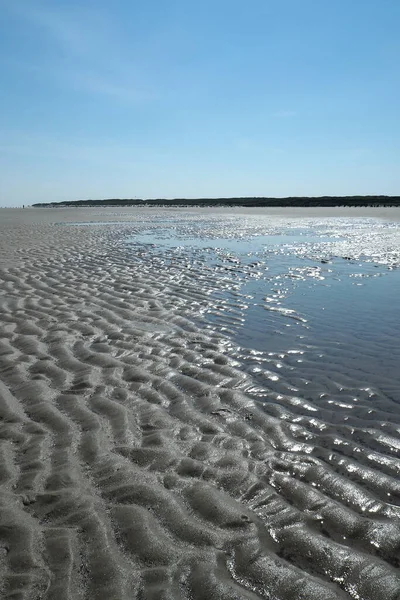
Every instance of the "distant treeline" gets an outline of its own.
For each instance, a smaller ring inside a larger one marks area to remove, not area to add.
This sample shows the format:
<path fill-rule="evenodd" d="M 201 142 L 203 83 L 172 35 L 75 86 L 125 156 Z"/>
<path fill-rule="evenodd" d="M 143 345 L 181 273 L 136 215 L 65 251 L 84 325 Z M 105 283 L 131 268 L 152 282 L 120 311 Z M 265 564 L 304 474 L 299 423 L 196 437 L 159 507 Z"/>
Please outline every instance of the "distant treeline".
<path fill-rule="evenodd" d="M 294 197 L 278 198 L 256 197 L 226 198 L 209 198 L 187 199 L 182 198 L 172 199 L 112 199 L 67 201 L 54 203 L 37 203 L 32 207 L 53 207 L 57 208 L 68 207 L 96 207 L 100 206 L 115 207 L 136 207 L 141 206 L 172 207 L 213 207 L 217 206 L 224 207 L 355 207 L 359 206 L 378 207 L 400 207 L 400 196 L 323 196 L 321 197 Z"/>

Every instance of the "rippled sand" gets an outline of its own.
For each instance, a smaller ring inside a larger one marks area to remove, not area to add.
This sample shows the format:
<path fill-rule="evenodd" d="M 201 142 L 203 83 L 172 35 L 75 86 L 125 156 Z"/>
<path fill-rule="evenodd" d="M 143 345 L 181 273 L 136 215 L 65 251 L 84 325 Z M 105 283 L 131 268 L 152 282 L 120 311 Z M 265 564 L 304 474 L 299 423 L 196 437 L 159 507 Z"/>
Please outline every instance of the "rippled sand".
<path fill-rule="evenodd" d="M 12 210 L 0 209 L 0 549 L 1 597 L 30 599 L 204 599 L 265 598 L 269 600 L 400 599 L 400 400 L 399 295 L 400 236 L 398 210 L 300 209 L 292 220 L 283 209 L 227 212 L 219 210 Z"/>

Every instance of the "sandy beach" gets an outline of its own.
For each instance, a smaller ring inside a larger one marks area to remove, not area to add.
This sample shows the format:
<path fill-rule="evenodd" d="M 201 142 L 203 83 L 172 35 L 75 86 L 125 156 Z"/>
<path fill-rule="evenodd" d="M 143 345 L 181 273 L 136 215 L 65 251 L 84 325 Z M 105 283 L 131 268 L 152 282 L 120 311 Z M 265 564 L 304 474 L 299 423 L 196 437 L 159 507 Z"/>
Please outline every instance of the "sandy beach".
<path fill-rule="evenodd" d="M 219 282 L 206 264 L 194 271 L 188 258 L 150 260 L 147 247 L 127 249 L 124 237 L 151 225 L 156 215 L 161 221 L 183 216 L 188 223 L 205 215 L 208 220 L 247 216 L 266 219 L 376 219 L 393 223 L 400 221 L 399 209 L 298 209 L 289 215 L 285 209 L 190 209 L 27 209 L 0 209 L 0 597 L 31 600 L 219 599 L 318 600 L 398 600 L 400 596 L 400 443 L 399 390 L 386 391 L 372 407 L 367 381 L 358 396 L 358 406 L 344 419 L 339 403 L 350 404 L 344 389 L 355 390 L 351 360 L 340 370 L 337 389 L 310 365 L 309 387 L 318 380 L 315 397 L 303 395 L 300 379 L 296 386 L 294 355 L 282 354 L 281 361 L 289 374 L 283 383 L 271 377 L 262 401 L 270 401 L 269 409 L 257 402 L 257 370 L 253 379 L 233 341 L 218 326 L 202 327 L 199 315 L 210 310 L 211 297 Z"/>

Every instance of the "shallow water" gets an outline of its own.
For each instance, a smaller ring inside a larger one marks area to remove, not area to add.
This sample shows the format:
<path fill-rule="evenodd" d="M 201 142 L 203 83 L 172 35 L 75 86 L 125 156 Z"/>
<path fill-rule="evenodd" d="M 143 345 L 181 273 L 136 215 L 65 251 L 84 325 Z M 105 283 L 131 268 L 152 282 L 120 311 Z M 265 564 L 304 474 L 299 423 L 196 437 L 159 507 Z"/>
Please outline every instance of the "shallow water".
<path fill-rule="evenodd" d="M 400 233 L 398 225 L 362 220 L 357 223 L 332 219 L 327 223 L 313 221 L 293 227 L 259 222 L 247 222 L 247 228 L 222 225 L 226 235 L 220 238 L 221 223 L 214 226 L 208 222 L 183 223 L 177 228 L 175 220 L 171 225 L 147 229 L 125 239 L 127 243 L 145 247 L 154 262 L 173 268 L 174 263 L 183 264 L 190 279 L 197 276 L 210 298 L 209 306 L 202 312 L 202 317 L 208 326 L 227 335 L 234 345 L 266 354 L 302 352 L 302 358 L 297 358 L 297 374 L 301 375 L 306 359 L 312 360 L 328 376 L 338 354 L 351 363 L 352 372 L 359 377 L 368 376 L 370 386 L 376 385 L 382 390 L 400 389 L 400 371 L 396 367 L 400 357 L 398 341 L 400 334 L 400 270 Z M 373 226 L 374 235 L 369 247 L 362 248 Z M 346 373 L 351 369 L 348 361 Z"/>
<path fill-rule="evenodd" d="M 317 346 L 326 342 L 327 335 L 334 344 L 336 337 L 343 345 L 368 344 L 372 353 L 382 339 L 384 327 L 396 327 L 400 315 L 396 300 L 400 290 L 400 275 L 397 269 L 400 249 L 399 227 L 395 224 L 375 223 L 375 244 L 360 257 L 360 245 L 372 223 L 363 219 L 356 227 L 341 219 L 336 223 L 331 219 L 328 225 L 314 221 L 303 227 L 274 226 L 273 230 L 267 222 L 263 229 L 271 229 L 269 233 L 260 234 L 260 223 L 254 223 L 253 233 L 249 225 L 245 233 L 238 227 L 225 227 L 226 237 L 219 237 L 220 223 L 216 228 L 215 236 L 209 222 L 192 223 L 188 231 L 187 223 L 177 227 L 175 219 L 170 225 L 145 229 L 125 239 L 127 243 L 146 250 L 146 258 L 150 254 L 154 263 L 172 268 L 183 263 L 189 278 L 198 273 L 199 280 L 204 280 L 206 293 L 210 293 L 206 282 L 214 280 L 211 296 L 215 301 L 203 314 L 205 321 L 223 328 L 235 343 L 253 350 L 268 352 L 290 350 L 293 344 Z M 362 330 L 363 337 L 357 342 L 353 336 Z M 360 352 L 360 365 L 366 361 Z M 393 353 L 388 347 L 388 362 Z"/>
<path fill-rule="evenodd" d="M 194 234 L 188 235 L 176 235 L 176 228 L 173 229 L 169 228 L 146 231 L 127 239 L 127 242 L 154 245 L 164 248 L 207 249 L 231 250 L 236 256 L 257 255 L 262 252 L 265 247 L 291 246 L 304 243 L 332 242 L 332 238 L 327 236 L 310 235 L 307 231 L 298 230 L 294 229 L 287 233 L 265 235 L 229 237 L 217 237 L 213 238 L 201 237 L 201 223 L 199 223 L 198 232 L 198 237 L 194 237 Z"/>

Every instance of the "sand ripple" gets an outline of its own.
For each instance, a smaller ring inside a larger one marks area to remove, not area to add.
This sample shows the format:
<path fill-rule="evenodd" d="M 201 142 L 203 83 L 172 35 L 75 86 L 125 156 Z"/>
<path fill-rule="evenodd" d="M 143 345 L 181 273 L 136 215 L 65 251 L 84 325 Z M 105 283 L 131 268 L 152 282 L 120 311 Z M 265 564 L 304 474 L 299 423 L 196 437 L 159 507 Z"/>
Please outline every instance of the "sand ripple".
<path fill-rule="evenodd" d="M 0 343 L 0 544 L 1 593 L 3 598 L 114 599 L 140 598 L 330 600 L 342 598 L 395 600 L 400 598 L 400 420 L 396 384 L 370 388 L 358 364 L 345 369 L 350 360 L 339 353 L 328 374 L 316 357 L 323 352 L 335 355 L 328 343 L 310 351 L 265 353 L 236 345 L 234 338 L 245 318 L 246 302 L 237 269 L 224 280 L 206 259 L 196 266 L 190 257 L 161 258 L 142 246 L 127 250 L 123 233 L 132 233 L 132 223 L 95 228 L 61 227 L 44 223 L 23 223 L 14 218 L 1 229 L 0 310 L 2 337 Z M 262 310 L 274 326 L 290 316 Z M 244 265 L 246 276 L 259 267 Z M 298 328 L 308 327 L 299 317 Z"/>

